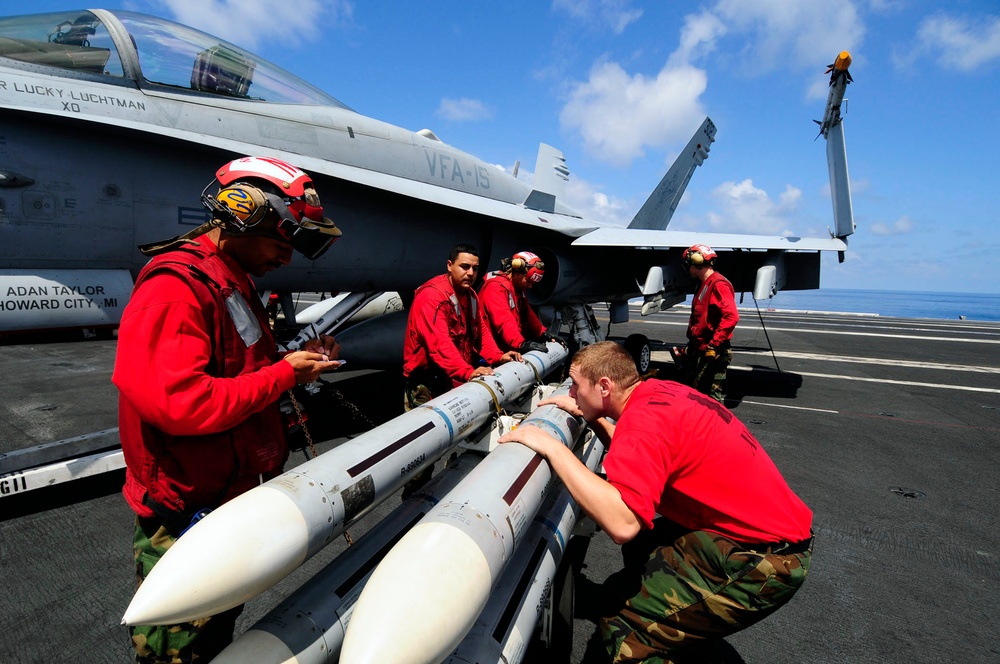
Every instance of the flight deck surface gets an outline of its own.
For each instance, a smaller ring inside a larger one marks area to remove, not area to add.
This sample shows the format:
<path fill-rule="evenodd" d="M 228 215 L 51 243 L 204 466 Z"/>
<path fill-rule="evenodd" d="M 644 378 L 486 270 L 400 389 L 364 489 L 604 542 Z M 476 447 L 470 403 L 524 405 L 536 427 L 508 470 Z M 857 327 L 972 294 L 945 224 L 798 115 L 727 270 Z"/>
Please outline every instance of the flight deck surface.
<path fill-rule="evenodd" d="M 1000 323 L 767 312 L 764 332 L 754 311 L 743 309 L 734 339 L 735 358 L 726 384 L 727 404 L 758 438 L 796 492 L 813 509 L 816 540 L 810 576 L 790 604 L 762 622 L 727 639 L 732 662 L 902 662 L 1000 661 L 1000 621 L 994 589 L 1000 579 L 1000 536 L 994 524 L 1000 489 Z M 0 623 L 0 662 L 33 662 L 72 659 L 98 663 L 129 661 L 127 634 L 119 623 L 134 591 L 131 557 L 132 516 L 119 493 L 120 471 L 17 495 L 0 495 L 0 557 L 4 594 Z M 0 370 L 5 386 L 0 416 L 0 454 L 116 427 L 117 393 L 110 382 L 116 345 L 113 339 L 0 345 Z M 577 615 L 571 662 L 580 662 L 593 625 L 586 609 L 590 591 L 620 567 L 619 549 L 600 531 L 591 538 L 576 585 Z M 400 379 L 387 373 L 355 371 L 338 377 L 337 387 L 377 424 L 400 411 Z M 684 340 L 686 313 L 683 308 L 610 328 L 614 338 L 640 332 L 653 340 L 653 366 L 663 378 L 673 375 L 667 348 Z M 237 629 L 243 631 L 348 546 L 340 537 L 285 580 L 248 603 Z M 400 502 L 395 495 L 349 530 L 355 540 Z M 306 460 L 302 452 L 292 452 L 287 469 Z M 316 445 L 321 453 L 337 444 L 337 439 Z"/>

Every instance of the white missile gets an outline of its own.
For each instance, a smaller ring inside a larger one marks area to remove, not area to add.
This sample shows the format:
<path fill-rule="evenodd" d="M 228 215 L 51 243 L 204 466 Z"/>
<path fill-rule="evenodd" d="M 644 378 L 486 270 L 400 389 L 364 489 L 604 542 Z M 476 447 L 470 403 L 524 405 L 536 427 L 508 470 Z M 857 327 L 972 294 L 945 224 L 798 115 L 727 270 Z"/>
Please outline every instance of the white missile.
<path fill-rule="evenodd" d="M 542 457 L 524 445 L 512 443 L 498 446 L 388 553 L 371 576 L 356 605 L 344 639 L 341 661 L 356 664 L 390 662 L 400 664 L 440 662 L 462 641 L 487 603 L 492 586 L 504 571 L 537 512 L 552 479 L 551 469 Z M 549 405 L 534 410 L 519 426 L 537 426 L 547 430 L 571 448 L 583 430 L 582 422 L 555 406 Z M 392 625 L 392 638 L 385 638 L 385 625 Z M 568 385 L 556 392 L 566 394 Z"/>
<path fill-rule="evenodd" d="M 340 651 L 346 626 L 358 596 L 371 573 L 388 550 L 470 472 L 481 459 L 480 454 L 466 453 L 449 463 L 445 469 L 340 555 L 262 618 L 213 659 L 214 664 L 276 663 L 319 664 L 335 660 Z"/>
<path fill-rule="evenodd" d="M 240 605 L 281 580 L 357 520 L 489 420 L 508 402 L 515 402 L 567 357 L 567 350 L 558 343 L 548 343 L 548 353 L 532 352 L 524 354 L 524 363 L 510 362 L 497 368 L 494 375 L 480 377 L 339 446 L 243 494 L 216 509 L 178 539 L 155 566 L 138 589 L 124 615 L 122 624 L 135 625 L 175 624 L 210 615 Z"/>
<path fill-rule="evenodd" d="M 536 626 L 548 599 L 555 587 L 553 583 L 580 513 L 579 507 L 564 485 L 557 480 L 553 490 L 542 505 L 523 542 L 519 545 L 514 558 L 492 590 L 488 602 L 470 632 L 443 664 L 480 664 L 486 662 L 517 664 L 523 660 Z M 592 471 L 596 470 L 603 456 L 605 446 L 593 435 L 583 454 L 582 461 Z"/>
<path fill-rule="evenodd" d="M 831 73 L 829 85 L 830 90 L 823 120 L 817 121 L 820 126 L 820 133 L 827 141 L 827 156 L 834 216 L 834 225 L 833 236 L 844 239 L 854 233 L 855 229 L 844 133 L 841 110 L 847 85 L 854 82 L 849 70 L 852 60 L 848 51 L 842 51 L 833 63 L 829 65 L 826 73 Z M 839 259 L 843 262 L 843 252 Z"/>
<path fill-rule="evenodd" d="M 820 134 L 827 138 L 830 129 L 841 122 L 841 107 L 845 94 L 847 85 L 854 81 L 849 71 L 852 60 L 848 51 L 842 51 L 833 63 L 828 66 L 826 73 L 831 74 L 829 85 L 829 93 L 823 120 L 816 123 L 820 125 Z"/>
<path fill-rule="evenodd" d="M 297 336 L 287 343 L 288 350 L 299 350 L 309 340 L 323 334 L 330 334 L 349 322 L 354 324 L 390 313 L 403 311 L 403 304 L 397 292 L 353 292 L 340 294 L 312 305 L 296 315 L 296 322 L 304 326 Z"/>

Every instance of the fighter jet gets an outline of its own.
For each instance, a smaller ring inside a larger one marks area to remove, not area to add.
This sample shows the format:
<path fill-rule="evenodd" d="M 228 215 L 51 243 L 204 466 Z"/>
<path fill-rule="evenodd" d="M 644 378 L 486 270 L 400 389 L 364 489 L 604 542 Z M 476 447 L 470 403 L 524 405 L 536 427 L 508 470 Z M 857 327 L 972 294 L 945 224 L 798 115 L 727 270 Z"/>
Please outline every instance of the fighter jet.
<path fill-rule="evenodd" d="M 236 45 L 175 22 L 134 12 L 98 9 L 0 18 L 0 330 L 116 324 L 129 295 L 132 280 L 147 260 L 136 247 L 182 234 L 209 219 L 198 196 L 219 165 L 242 155 L 278 156 L 313 175 L 327 213 L 344 233 L 333 251 L 314 261 L 297 255 L 290 265 L 258 281 L 259 287 L 276 292 L 408 293 L 440 269 L 451 245 L 463 241 L 477 246 L 488 269 L 519 250 L 531 250 L 544 258 L 545 278 L 532 292 L 534 304 L 551 307 L 582 344 L 603 338 L 590 306 L 607 302 L 613 323 L 628 320 L 628 299 L 642 297 L 644 315 L 679 303 L 696 286 L 681 266 L 680 252 L 698 241 L 720 250 L 719 266 L 738 290 L 766 299 L 781 289 L 818 289 L 821 251 L 845 252 L 854 221 L 837 216 L 829 238 L 774 237 L 665 230 L 694 169 L 707 157 L 717 129 L 708 117 L 627 228 L 603 226 L 578 214 L 564 203 L 569 172 L 560 150 L 541 144 L 532 186 L 495 166 L 442 142 L 429 129 L 413 132 L 362 115 L 316 87 Z M 846 185 L 846 154 L 840 157 L 843 180 L 831 178 L 836 196 Z"/>

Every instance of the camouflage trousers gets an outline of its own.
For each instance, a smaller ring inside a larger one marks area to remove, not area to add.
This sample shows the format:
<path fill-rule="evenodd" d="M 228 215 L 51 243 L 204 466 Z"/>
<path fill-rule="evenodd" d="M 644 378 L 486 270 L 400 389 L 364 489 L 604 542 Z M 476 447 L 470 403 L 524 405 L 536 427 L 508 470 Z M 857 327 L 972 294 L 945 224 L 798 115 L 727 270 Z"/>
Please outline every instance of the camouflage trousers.
<path fill-rule="evenodd" d="M 240 606 L 211 617 L 200 618 L 187 623 L 165 626 L 134 626 L 129 628 L 132 642 L 135 652 L 135 661 L 144 664 L 187 664 L 195 662 L 208 662 L 232 642 L 236 619 L 244 608 Z M 156 517 L 149 518 L 137 517 L 133 545 L 137 585 L 141 584 L 152 568 L 178 538 L 163 525 L 163 519 Z"/>
<path fill-rule="evenodd" d="M 707 358 L 693 346 L 688 346 L 684 359 L 684 364 L 682 370 L 682 382 L 713 398 L 721 404 L 724 400 L 722 386 L 726 378 L 727 367 L 732 363 L 733 353 L 731 347 L 720 348 L 715 358 Z"/>
<path fill-rule="evenodd" d="M 421 406 L 451 389 L 451 379 L 441 375 L 425 375 L 408 377 L 404 379 L 404 411 L 408 412 Z M 404 486 L 401 498 L 405 500 L 432 479 L 433 469 L 433 464 L 412 477 Z"/>
<path fill-rule="evenodd" d="M 788 602 L 804 581 L 810 566 L 811 549 L 796 553 L 753 551 L 721 535 L 683 529 L 663 519 L 658 519 L 654 530 L 645 532 L 622 548 L 626 568 L 614 577 L 617 593 L 625 599 L 617 602 L 618 615 L 599 620 L 599 628 L 612 663 L 620 664 L 637 662 L 656 663 L 706 661 L 705 656 L 717 640 L 760 621 Z"/>

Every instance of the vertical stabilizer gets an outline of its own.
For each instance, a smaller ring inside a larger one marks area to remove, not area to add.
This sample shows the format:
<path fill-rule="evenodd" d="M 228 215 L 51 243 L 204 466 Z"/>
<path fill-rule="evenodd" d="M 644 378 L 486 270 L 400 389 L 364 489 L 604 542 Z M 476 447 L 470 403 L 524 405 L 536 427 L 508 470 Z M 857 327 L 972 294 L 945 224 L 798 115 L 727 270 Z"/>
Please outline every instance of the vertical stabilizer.
<path fill-rule="evenodd" d="M 540 142 L 533 180 L 533 189 L 522 204 L 527 208 L 550 213 L 554 213 L 556 200 L 565 200 L 565 184 L 568 180 L 569 170 L 566 165 L 565 158 L 561 150 Z"/>
<path fill-rule="evenodd" d="M 695 168 L 701 165 L 708 156 L 711 143 L 715 141 L 716 125 L 707 117 L 692 138 L 631 222 L 627 228 L 640 229 L 665 230 L 693 174 Z"/>

